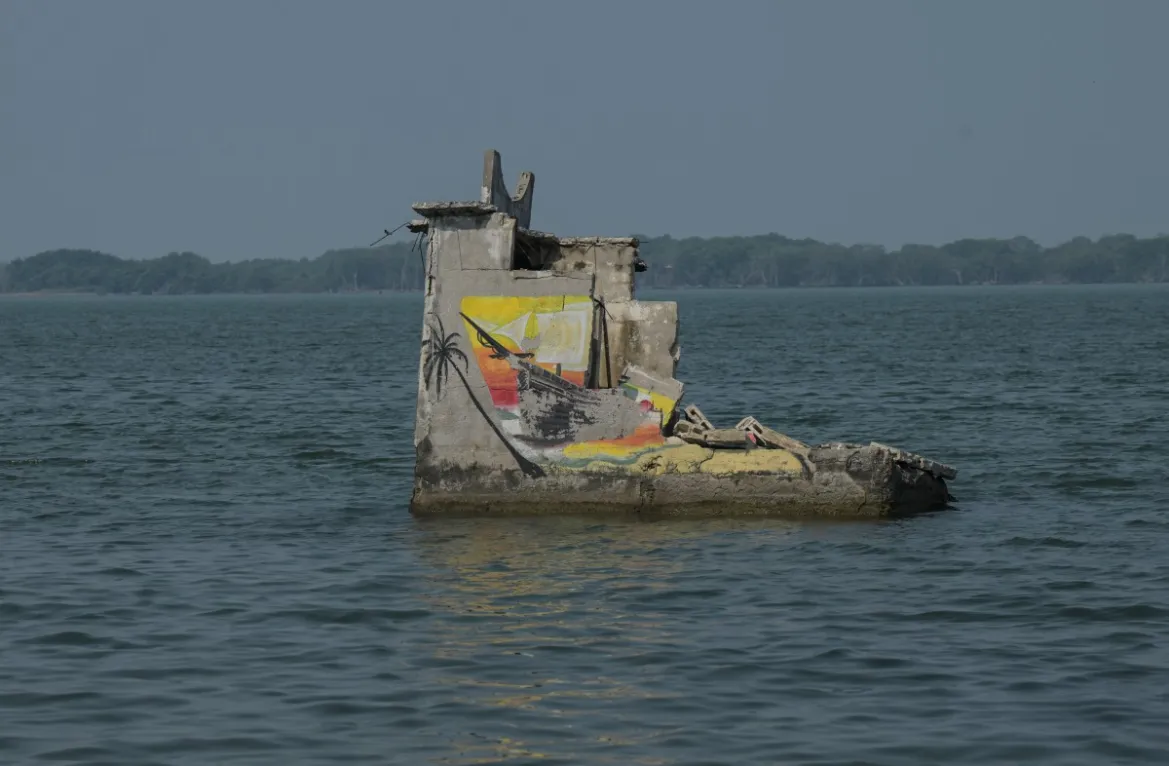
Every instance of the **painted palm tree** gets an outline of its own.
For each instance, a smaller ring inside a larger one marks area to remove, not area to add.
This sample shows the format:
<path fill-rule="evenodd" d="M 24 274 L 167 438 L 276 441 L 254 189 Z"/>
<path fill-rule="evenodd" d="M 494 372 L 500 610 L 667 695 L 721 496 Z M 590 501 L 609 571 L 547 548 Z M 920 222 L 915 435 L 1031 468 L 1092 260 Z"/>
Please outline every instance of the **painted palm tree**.
<path fill-rule="evenodd" d="M 423 376 L 428 392 L 433 385 L 436 398 L 441 399 L 452 369 L 462 383 L 473 404 L 515 460 L 525 475 L 535 478 L 546 475 L 541 467 L 519 453 L 472 392 L 466 373 L 469 367 L 467 355 L 458 346 L 459 332 L 446 334 L 441 319 L 435 315 L 430 325 L 429 337 L 423 341 Z"/>

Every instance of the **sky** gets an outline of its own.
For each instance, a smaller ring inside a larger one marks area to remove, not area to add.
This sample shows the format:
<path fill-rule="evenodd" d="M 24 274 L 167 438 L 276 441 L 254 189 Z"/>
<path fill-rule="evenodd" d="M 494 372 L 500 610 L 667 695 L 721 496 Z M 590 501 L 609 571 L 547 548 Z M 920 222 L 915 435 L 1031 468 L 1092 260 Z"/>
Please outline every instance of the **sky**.
<path fill-rule="evenodd" d="M 726 236 L 771 233 L 849 244 L 939 244 L 966 237 L 1028 236 L 1045 245 L 1117 232 L 1148 236 L 1169 232 L 1169 3 L 1164 0 L 775 0 L 461 1 L 305 0 L 73 1 L 0 1 L 0 261 L 57 248 L 93 248 L 133 259 L 187 250 L 218 260 L 314 257 L 328 249 L 363 245 L 412 216 L 412 201 L 477 198 L 485 148 L 500 150 L 509 187 L 525 169 L 536 175 L 532 228 L 564 235 Z"/>

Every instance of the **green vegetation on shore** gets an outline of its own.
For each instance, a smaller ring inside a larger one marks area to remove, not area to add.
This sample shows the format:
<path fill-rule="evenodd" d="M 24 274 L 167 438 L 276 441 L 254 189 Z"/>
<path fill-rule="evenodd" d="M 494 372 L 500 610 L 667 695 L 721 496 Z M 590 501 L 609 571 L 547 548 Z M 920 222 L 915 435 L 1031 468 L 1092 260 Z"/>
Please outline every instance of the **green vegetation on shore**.
<path fill-rule="evenodd" d="M 646 288 L 846 286 L 1169 282 L 1169 236 L 1142 239 L 1129 235 L 1110 235 L 1094 241 L 1081 237 L 1047 249 L 1026 238 L 962 240 L 942 246 L 907 245 L 896 250 L 864 245 L 845 246 L 773 235 L 703 238 L 642 237 L 640 252 L 650 269 L 639 276 L 639 285 Z M 421 289 L 423 268 L 420 253 L 405 242 L 380 247 L 333 250 L 311 260 L 265 259 L 216 264 L 194 253 L 173 253 L 157 259 L 129 260 L 91 250 L 54 250 L 0 265 L 0 292 L 64 291 L 135 294 L 286 293 Z"/>

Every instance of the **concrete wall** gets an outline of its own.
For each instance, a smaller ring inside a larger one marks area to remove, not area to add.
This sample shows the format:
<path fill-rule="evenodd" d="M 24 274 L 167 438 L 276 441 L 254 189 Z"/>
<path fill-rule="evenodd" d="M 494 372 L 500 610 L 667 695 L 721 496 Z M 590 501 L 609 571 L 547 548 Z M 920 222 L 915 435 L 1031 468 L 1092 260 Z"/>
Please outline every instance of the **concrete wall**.
<path fill-rule="evenodd" d="M 640 454 L 666 445 L 662 428 L 683 390 L 674 379 L 677 341 L 677 305 L 639 302 L 633 299 L 637 241 L 629 238 L 561 238 L 527 229 L 523 218 L 530 215 L 533 178 L 524 173 L 522 194 L 508 195 L 496 152 L 486 153 L 480 201 L 421 203 L 414 208 L 426 220 L 414 227 L 427 230 L 425 314 L 419 370 L 415 433 L 416 459 L 416 504 L 448 496 L 466 498 L 506 491 L 553 497 L 571 488 L 575 497 L 614 503 L 640 494 L 636 475 L 628 482 L 594 476 L 596 463 L 632 466 Z"/>
<path fill-rule="evenodd" d="M 684 388 L 674 377 L 679 354 L 677 304 L 636 300 L 637 241 L 629 238 L 561 238 L 529 229 L 534 177 L 523 173 L 516 195 L 508 194 L 497 153 L 487 152 L 478 201 L 419 203 L 414 208 L 424 219 L 411 223 L 411 231 L 427 232 L 425 306 L 419 365 L 415 434 L 415 483 L 411 506 L 415 512 L 541 512 L 634 510 L 652 513 L 727 513 L 883 515 L 899 504 L 925 506 L 949 496 L 937 470 L 912 455 L 878 445 L 834 445 L 812 448 L 776 433 L 764 450 L 744 431 L 703 426 L 709 437 L 692 444 L 669 434 Z"/>

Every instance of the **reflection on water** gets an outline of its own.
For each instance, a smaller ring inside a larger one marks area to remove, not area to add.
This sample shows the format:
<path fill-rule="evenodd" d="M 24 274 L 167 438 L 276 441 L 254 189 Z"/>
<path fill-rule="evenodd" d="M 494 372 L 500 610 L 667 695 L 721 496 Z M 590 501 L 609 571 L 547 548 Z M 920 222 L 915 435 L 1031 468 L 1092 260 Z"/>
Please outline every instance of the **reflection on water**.
<path fill-rule="evenodd" d="M 585 722 L 592 763 L 666 764 L 671 760 L 622 754 L 621 749 L 682 733 L 678 726 L 639 727 L 637 722 L 616 718 L 607 731 L 597 725 L 606 707 L 617 700 L 634 701 L 634 710 L 644 705 L 668 706 L 686 694 L 655 671 L 663 658 L 690 645 L 685 615 L 704 594 L 702 583 L 685 582 L 684 548 L 717 549 L 720 537 L 742 549 L 744 536 L 756 537 L 759 546 L 771 547 L 798 528 L 797 524 L 771 519 L 719 519 L 648 522 L 549 518 L 448 520 L 428 518 L 415 521 L 417 550 L 432 578 L 421 592 L 442 623 L 430 652 L 447 671 L 439 682 L 458 688 L 457 704 L 507 712 L 496 725 L 501 732 L 522 726 L 525 738 L 479 732 L 455 739 L 445 763 L 494 763 L 533 758 L 580 758 L 581 752 L 565 750 L 565 742 L 581 747 L 581 736 L 563 736 Z M 615 665 L 639 671 L 612 676 Z M 515 658 L 500 664 L 500 654 Z M 705 589 L 713 597 L 719 586 Z"/>

